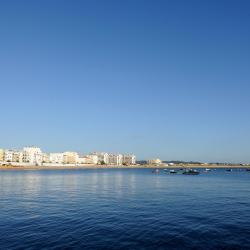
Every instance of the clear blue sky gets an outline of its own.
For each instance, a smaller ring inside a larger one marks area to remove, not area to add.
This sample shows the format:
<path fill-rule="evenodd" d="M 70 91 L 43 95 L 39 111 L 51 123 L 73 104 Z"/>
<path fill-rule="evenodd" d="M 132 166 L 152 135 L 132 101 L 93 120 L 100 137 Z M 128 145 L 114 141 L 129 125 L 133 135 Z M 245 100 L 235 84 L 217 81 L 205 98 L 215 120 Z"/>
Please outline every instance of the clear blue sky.
<path fill-rule="evenodd" d="M 114 152 L 134 152 L 140 160 L 155 157 L 167 160 L 233 161 L 250 162 L 250 14 L 250 1 L 238 0 L 180 1 L 176 0 L 152 1 L 141 0 L 111 1 L 69 1 L 54 0 L 32 1 L 5 1 L 0 2 L 0 92 L 1 116 L 0 131 L 0 148 L 19 148 L 26 145 L 38 145 L 45 151 L 75 150 L 87 153 L 92 150 Z"/>

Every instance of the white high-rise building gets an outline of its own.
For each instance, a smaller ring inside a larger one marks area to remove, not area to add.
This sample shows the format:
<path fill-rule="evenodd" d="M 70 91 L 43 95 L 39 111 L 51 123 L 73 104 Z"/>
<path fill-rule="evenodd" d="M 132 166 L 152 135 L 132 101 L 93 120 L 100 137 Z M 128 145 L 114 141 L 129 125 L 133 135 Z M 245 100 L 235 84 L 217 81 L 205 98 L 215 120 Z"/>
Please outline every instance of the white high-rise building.
<path fill-rule="evenodd" d="M 64 154 L 62 153 L 50 153 L 49 156 L 49 161 L 50 163 L 54 163 L 63 164 L 64 160 Z"/>
<path fill-rule="evenodd" d="M 74 152 L 64 152 L 63 155 L 63 162 L 66 164 L 76 164 L 79 156 L 78 157 L 78 153 Z"/>
<path fill-rule="evenodd" d="M 108 164 L 109 162 L 109 155 L 108 153 L 100 152 L 95 152 L 90 155 L 97 156 L 98 161 L 97 161 L 100 165 L 101 163 Z"/>
<path fill-rule="evenodd" d="M 88 161 L 92 164 L 98 164 L 98 157 L 99 156 L 93 155 L 89 154 L 91 155 L 86 155 L 86 157 L 90 160 Z"/>
<path fill-rule="evenodd" d="M 123 155 L 123 164 L 128 165 L 135 165 L 136 163 L 136 156 L 132 154 L 133 155 Z"/>
<path fill-rule="evenodd" d="M 4 160 L 4 150 L 2 149 L 0 149 L 0 162 L 3 162 Z"/>
<path fill-rule="evenodd" d="M 163 162 L 159 159 L 150 159 L 149 161 L 148 159 L 148 164 L 157 165 L 157 164 L 161 164 Z"/>
<path fill-rule="evenodd" d="M 77 162 L 77 163 L 82 164 L 96 164 L 94 165 L 98 164 L 98 157 L 95 155 L 86 155 L 82 156 L 79 156 Z"/>
<path fill-rule="evenodd" d="M 13 150 L 5 150 L 4 153 L 4 161 L 9 162 L 22 162 L 22 152 L 17 151 Z"/>
<path fill-rule="evenodd" d="M 43 153 L 42 156 L 42 163 L 49 163 L 49 154 L 47 153 Z"/>
<path fill-rule="evenodd" d="M 5 150 L 4 155 L 4 161 L 9 162 L 13 162 L 14 160 L 14 151 L 12 150 Z"/>
<path fill-rule="evenodd" d="M 120 154 L 110 154 L 107 156 L 109 156 L 108 160 L 108 164 L 115 165 L 122 165 L 123 161 L 123 156 Z"/>
<path fill-rule="evenodd" d="M 118 166 L 123 164 L 126 165 L 131 165 L 136 164 L 136 159 L 135 155 L 131 154 L 124 154 L 126 155 L 118 154 L 111 154 L 103 152 L 95 152 L 88 155 L 79 155 L 75 152 L 53 153 L 43 153 L 39 147 L 24 147 L 23 151 L 9 150 L 0 150 L 0 162 L 5 163 L 3 162 L 23 163 L 27 165 L 40 165 L 48 163 L 55 164 L 105 164 L 116 165 Z M 150 163 L 153 164 L 159 163 L 160 160 L 156 159 L 157 160 L 151 160 Z"/>
<path fill-rule="evenodd" d="M 43 160 L 43 155 L 41 149 L 37 147 L 24 147 L 23 150 L 23 162 L 24 162 L 37 165 L 41 165 Z"/>
<path fill-rule="evenodd" d="M 123 161 L 123 155 L 119 154 L 117 156 L 117 165 L 122 165 Z"/>

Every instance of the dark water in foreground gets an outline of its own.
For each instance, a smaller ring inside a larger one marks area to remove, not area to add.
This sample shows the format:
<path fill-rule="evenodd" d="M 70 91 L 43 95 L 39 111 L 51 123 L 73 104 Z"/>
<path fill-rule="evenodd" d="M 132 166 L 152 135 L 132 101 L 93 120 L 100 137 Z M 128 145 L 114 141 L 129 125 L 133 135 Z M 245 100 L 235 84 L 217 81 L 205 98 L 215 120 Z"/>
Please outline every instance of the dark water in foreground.
<path fill-rule="evenodd" d="M 250 249 L 250 172 L 236 170 L 229 172 L 218 170 L 196 176 L 153 174 L 147 169 L 117 169 L 113 170 L 52 170 L 30 171 L 0 171 L 0 249 L 161 249 Z"/>

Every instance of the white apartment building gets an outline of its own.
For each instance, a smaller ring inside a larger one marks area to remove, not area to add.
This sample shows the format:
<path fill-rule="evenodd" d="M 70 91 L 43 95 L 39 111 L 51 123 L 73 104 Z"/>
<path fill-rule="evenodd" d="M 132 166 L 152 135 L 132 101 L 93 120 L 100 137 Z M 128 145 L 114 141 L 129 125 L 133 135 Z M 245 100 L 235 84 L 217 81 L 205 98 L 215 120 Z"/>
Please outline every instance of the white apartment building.
<path fill-rule="evenodd" d="M 95 153 L 90 153 L 92 154 L 90 155 L 97 156 L 98 161 L 97 159 L 97 161 L 99 164 L 103 162 L 103 163 L 108 164 L 109 164 L 109 155 L 108 153 L 100 152 L 93 152 Z"/>
<path fill-rule="evenodd" d="M 62 153 L 50 153 L 49 156 L 49 162 L 52 163 L 63 164 L 64 162 L 64 154 Z"/>
<path fill-rule="evenodd" d="M 122 165 L 123 161 L 123 156 L 120 154 L 110 154 L 107 156 L 109 156 L 108 160 L 108 164 L 113 165 Z"/>
<path fill-rule="evenodd" d="M 43 153 L 42 156 L 42 163 L 49 163 L 49 154 L 45 153 Z"/>
<path fill-rule="evenodd" d="M 78 157 L 77 162 L 79 164 L 87 164 L 88 158 L 84 156 L 80 156 L 82 157 Z"/>
<path fill-rule="evenodd" d="M 87 156 L 81 156 L 83 157 L 78 157 L 77 163 L 82 164 L 92 164 L 92 162 L 91 158 L 90 158 Z"/>
<path fill-rule="evenodd" d="M 7 162 L 22 162 L 22 152 L 17 151 L 13 150 L 8 150 L 4 151 L 4 161 Z"/>
<path fill-rule="evenodd" d="M 151 165 L 160 164 L 163 162 L 159 159 L 150 159 L 149 161 L 148 159 L 148 164 L 153 164 Z"/>
<path fill-rule="evenodd" d="M 41 149 L 37 147 L 24 147 L 23 150 L 23 162 L 28 163 L 29 163 L 37 165 L 41 165 L 43 160 L 43 155 Z"/>
<path fill-rule="evenodd" d="M 14 162 L 14 151 L 12 150 L 6 150 L 4 153 L 4 161 L 9 162 Z"/>
<path fill-rule="evenodd" d="M 0 162 L 3 162 L 4 160 L 4 150 L 2 149 L 0 149 Z"/>
<path fill-rule="evenodd" d="M 101 153 L 95 152 L 90 155 L 95 156 L 97 156 L 99 164 L 103 162 L 106 164 L 115 165 L 123 165 L 121 164 L 131 165 L 136 164 L 136 156 L 132 154 L 123 155 L 121 154 L 110 154 L 102 152 Z"/>
<path fill-rule="evenodd" d="M 122 164 L 127 165 L 131 165 L 136 164 L 136 159 L 135 155 L 131 154 L 121 155 L 123 154 L 110 154 L 103 152 L 95 152 L 87 155 L 83 155 L 79 157 L 78 153 L 74 152 L 54 153 L 42 153 L 41 149 L 37 147 L 24 147 L 22 151 L 8 150 L 4 150 L 0 149 L 0 162 L 12 162 L 27 163 L 36 165 L 40 165 L 48 163 L 55 164 L 99 164 L 122 165 Z M 149 161 L 151 165 L 152 164 L 158 164 L 162 162 L 158 159 L 154 159 Z"/>
<path fill-rule="evenodd" d="M 63 162 L 66 164 L 76 164 L 79 157 L 78 158 L 78 153 L 74 152 L 64 152 L 63 155 Z"/>
<path fill-rule="evenodd" d="M 133 155 L 123 155 L 123 164 L 128 165 L 135 165 L 136 163 L 136 156 L 132 154 Z"/>
<path fill-rule="evenodd" d="M 98 164 L 98 156 L 94 155 L 89 154 L 91 155 L 86 155 L 86 156 L 89 160 L 90 164 Z"/>
<path fill-rule="evenodd" d="M 94 165 L 98 164 L 98 157 L 95 155 L 86 155 L 84 156 L 78 157 L 77 163 L 82 164 L 96 164 Z"/>
<path fill-rule="evenodd" d="M 123 163 L 123 155 L 119 154 L 117 156 L 117 165 L 122 165 Z"/>

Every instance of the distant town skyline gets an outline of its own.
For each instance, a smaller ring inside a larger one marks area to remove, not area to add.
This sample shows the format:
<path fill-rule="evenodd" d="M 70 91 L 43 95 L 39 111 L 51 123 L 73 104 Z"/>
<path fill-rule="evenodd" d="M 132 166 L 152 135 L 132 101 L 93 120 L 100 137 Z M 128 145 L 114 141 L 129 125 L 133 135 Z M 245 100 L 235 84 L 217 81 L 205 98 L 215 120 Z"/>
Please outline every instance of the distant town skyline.
<path fill-rule="evenodd" d="M 122 156 L 128 157 L 130 159 L 132 155 L 133 161 L 134 165 L 136 161 L 141 162 L 153 162 L 155 161 L 156 163 L 161 162 L 181 162 L 186 163 L 190 162 L 196 163 L 200 162 L 201 163 L 223 163 L 238 164 L 242 163 L 246 164 L 250 164 L 250 162 L 244 161 L 209 161 L 205 161 L 193 159 L 189 160 L 183 159 L 173 159 L 169 158 L 169 159 L 162 158 L 160 159 L 154 156 L 155 157 L 140 159 L 136 159 L 136 155 L 134 153 L 122 152 L 122 153 L 117 151 L 109 152 L 101 150 L 84 151 L 80 150 L 76 151 L 77 150 L 66 150 L 68 149 L 63 150 L 45 151 L 41 148 L 35 145 L 27 145 L 20 148 L 12 147 L 6 148 L 0 147 L 0 162 L 5 161 L 6 162 L 8 158 L 16 158 L 23 157 L 23 156 L 19 154 L 26 149 L 28 148 L 35 149 L 35 153 L 37 150 L 42 154 L 47 156 L 45 157 L 50 157 L 51 155 L 53 159 L 59 159 L 57 158 L 63 159 L 65 153 L 69 153 L 71 155 L 73 152 L 74 157 L 87 158 L 92 155 L 96 155 L 100 154 L 101 155 L 106 154 L 108 158 L 108 156 L 116 156 L 117 158 L 117 162 L 119 162 L 119 157 Z M 96 161 L 92 162 L 93 160 L 94 159 L 91 159 L 91 163 L 96 164 L 98 163 Z M 50 160 L 55 163 L 56 160 Z M 103 162 L 107 162 L 110 160 L 107 160 Z M 100 157 L 99 160 L 100 162 Z M 120 163 L 122 162 L 121 160 Z"/>
<path fill-rule="evenodd" d="M 250 18 L 249 14 L 250 2 L 244 0 L 178 1 L 131 1 L 43 1 L 15 0 L 0 2 L 1 52 L 0 97 L 0 148 L 21 148 L 26 145 L 37 145 L 47 152 L 63 152 L 67 150 L 89 152 L 95 151 L 114 152 L 134 152 L 138 160 L 157 158 L 164 160 L 176 160 L 210 162 L 250 162 L 249 146 L 250 136 L 249 94 L 250 88 L 249 60 L 250 56 Z"/>
<path fill-rule="evenodd" d="M 92 152 L 87 154 L 82 152 L 67 151 L 61 152 L 44 152 L 40 147 L 34 146 L 27 146 L 20 149 L 4 149 L 0 148 L 0 166 L 9 164 L 19 166 L 31 165 L 32 166 L 46 166 L 65 165 L 72 164 L 73 166 L 78 165 L 84 165 L 88 164 L 97 165 L 115 165 L 119 166 L 124 165 L 124 166 L 136 164 L 136 156 L 133 154 L 123 154 L 119 153 L 117 154 L 105 152 Z"/>

